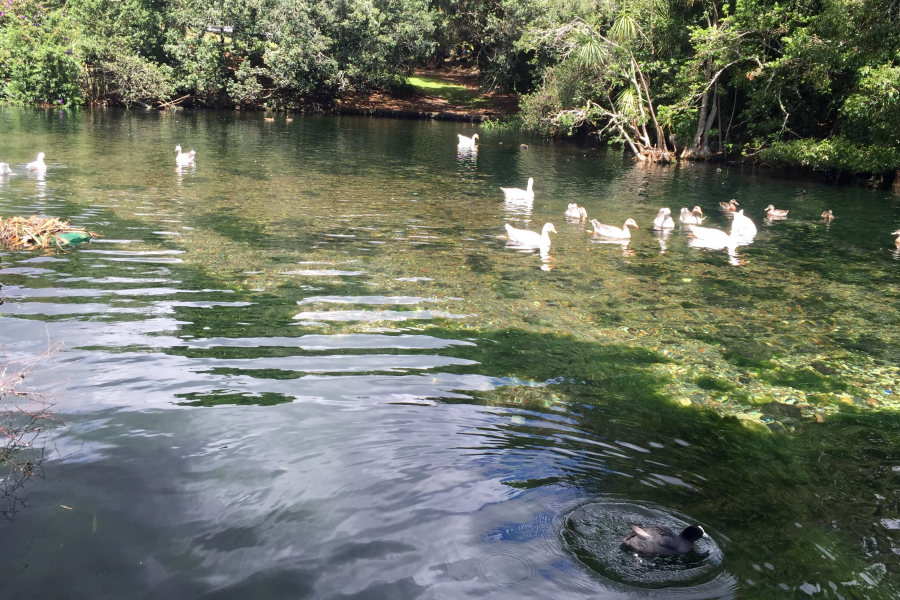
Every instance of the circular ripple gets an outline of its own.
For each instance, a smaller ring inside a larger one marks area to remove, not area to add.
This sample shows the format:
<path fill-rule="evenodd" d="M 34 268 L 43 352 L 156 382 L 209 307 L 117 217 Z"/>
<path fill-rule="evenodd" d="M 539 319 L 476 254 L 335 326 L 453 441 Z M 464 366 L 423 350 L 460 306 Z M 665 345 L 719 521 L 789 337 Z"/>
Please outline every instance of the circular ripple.
<path fill-rule="evenodd" d="M 474 581 L 495 588 L 515 587 L 522 584 L 534 575 L 536 568 L 532 560 L 524 555 L 509 552 L 486 555 L 476 558 L 469 558 L 451 562 L 442 563 L 439 567 L 443 579 L 457 582 Z"/>
<path fill-rule="evenodd" d="M 476 564 L 476 571 L 480 579 L 494 586 L 503 587 L 517 586 L 523 583 L 535 573 L 535 565 L 527 556 L 511 553 L 493 554 L 485 557 Z"/>
<path fill-rule="evenodd" d="M 708 536 L 700 539 L 691 552 L 680 556 L 638 556 L 622 545 L 622 538 L 629 533 L 631 524 L 645 525 L 660 524 L 679 532 L 685 527 L 691 524 L 663 511 L 628 503 L 601 503 L 583 504 L 570 512 L 566 519 L 562 533 L 566 546 L 586 567 L 611 580 L 635 586 L 654 588 L 697 585 L 711 580 L 721 569 L 724 557 L 716 543 Z"/>

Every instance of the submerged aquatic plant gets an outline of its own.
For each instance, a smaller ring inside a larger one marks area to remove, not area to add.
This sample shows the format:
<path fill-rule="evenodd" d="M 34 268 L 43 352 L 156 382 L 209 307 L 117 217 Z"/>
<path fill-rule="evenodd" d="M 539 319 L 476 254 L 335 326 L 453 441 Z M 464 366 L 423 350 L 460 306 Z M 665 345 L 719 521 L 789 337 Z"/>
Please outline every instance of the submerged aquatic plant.
<path fill-rule="evenodd" d="M 54 406 L 46 394 L 24 388 L 23 383 L 37 364 L 55 353 L 58 348 L 50 348 L 46 353 L 26 364 L 16 364 L 5 358 L 0 363 L 0 466 L 6 473 L 0 482 L 0 502 L 5 502 L 5 506 L 0 506 L 0 514 L 10 519 L 25 502 L 17 493 L 31 478 L 41 475 L 45 452 L 36 444 L 40 436 L 56 423 L 53 411 Z"/>

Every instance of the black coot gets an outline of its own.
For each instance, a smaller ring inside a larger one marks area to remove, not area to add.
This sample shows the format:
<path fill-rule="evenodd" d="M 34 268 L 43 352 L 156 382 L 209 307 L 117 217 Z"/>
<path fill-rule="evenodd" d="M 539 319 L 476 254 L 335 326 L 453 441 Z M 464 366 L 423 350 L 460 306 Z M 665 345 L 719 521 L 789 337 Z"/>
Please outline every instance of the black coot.
<path fill-rule="evenodd" d="M 693 548 L 695 542 L 706 534 L 700 526 L 690 526 L 684 529 L 680 534 L 676 534 L 667 527 L 659 525 L 652 525 L 642 528 L 635 525 L 631 525 L 633 532 L 622 539 L 624 544 L 633 551 L 643 554 L 652 554 L 666 556 L 685 554 Z"/>

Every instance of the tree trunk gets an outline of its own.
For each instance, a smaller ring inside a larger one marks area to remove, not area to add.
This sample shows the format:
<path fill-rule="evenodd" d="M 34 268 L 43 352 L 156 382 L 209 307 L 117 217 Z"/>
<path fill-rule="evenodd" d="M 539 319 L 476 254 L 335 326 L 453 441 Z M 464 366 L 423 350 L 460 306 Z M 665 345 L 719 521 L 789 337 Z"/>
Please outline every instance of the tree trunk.
<path fill-rule="evenodd" d="M 711 92 L 707 92 L 702 95 L 697 130 L 693 142 L 690 147 L 687 147 L 682 154 L 683 158 L 690 159 L 705 158 L 702 154 L 705 139 L 710 115 L 709 100 Z M 713 111 L 712 116 L 716 113 Z"/>
<path fill-rule="evenodd" d="M 704 125 L 701 148 L 699 152 L 700 156 L 705 160 L 707 160 L 711 157 L 712 152 L 709 146 L 709 133 L 718 111 L 718 102 L 714 101 L 712 109 Z"/>

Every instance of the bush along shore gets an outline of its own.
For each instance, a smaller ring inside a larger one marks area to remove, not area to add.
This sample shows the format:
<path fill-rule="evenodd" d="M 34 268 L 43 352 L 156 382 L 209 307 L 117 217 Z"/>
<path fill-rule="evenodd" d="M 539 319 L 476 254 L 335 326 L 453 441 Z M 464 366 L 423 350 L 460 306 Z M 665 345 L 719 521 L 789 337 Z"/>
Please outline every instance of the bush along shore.
<path fill-rule="evenodd" d="M 624 0 L 618 3 L 576 0 L 237 0 L 190 3 L 179 0 L 0 0 L 0 99 L 19 104 L 70 106 L 105 104 L 147 108 L 222 107 L 299 110 L 320 109 L 349 112 L 462 119 L 497 118 L 512 111 L 489 111 L 451 96 L 446 107 L 378 106 L 360 98 L 410 99 L 437 94 L 416 78 L 416 69 L 447 71 L 449 67 L 470 68 L 482 93 L 508 93 L 518 98 L 517 127 L 549 136 L 594 135 L 621 146 L 638 161 L 668 162 L 679 159 L 722 161 L 743 160 L 852 174 L 871 174 L 875 183 L 900 185 L 900 4 L 895 0 L 846 4 L 837 0 L 786 4 L 770 0 L 676 2 L 672 0 Z"/>

